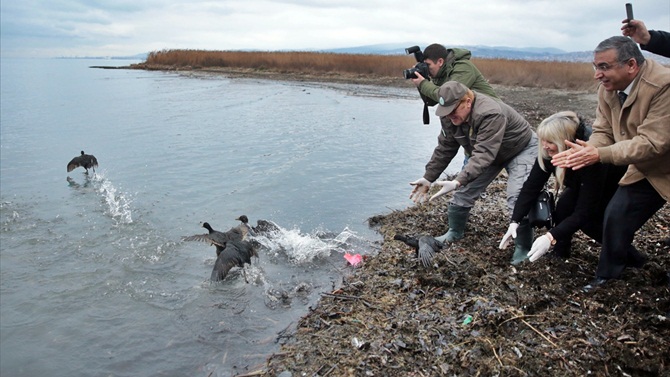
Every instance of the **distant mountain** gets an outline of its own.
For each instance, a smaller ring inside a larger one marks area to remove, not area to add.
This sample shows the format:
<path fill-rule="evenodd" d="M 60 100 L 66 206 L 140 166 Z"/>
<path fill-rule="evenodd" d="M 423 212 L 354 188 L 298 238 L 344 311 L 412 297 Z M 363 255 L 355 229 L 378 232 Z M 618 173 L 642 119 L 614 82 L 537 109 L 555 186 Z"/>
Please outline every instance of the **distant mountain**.
<path fill-rule="evenodd" d="M 519 48 L 500 46 L 447 46 L 471 50 L 474 58 L 489 58 L 523 60 L 567 60 L 574 61 L 577 56 L 581 62 L 586 53 L 591 56 L 593 52 L 568 52 L 554 48 Z M 416 44 L 406 43 L 408 44 L 382 44 L 324 50 L 320 52 L 363 54 L 371 54 L 392 55 L 405 54 L 405 48 L 410 47 Z M 428 44 L 418 44 L 422 50 Z"/>
<path fill-rule="evenodd" d="M 146 60 L 149 53 L 139 53 L 134 55 L 128 56 L 86 56 L 64 57 L 60 57 L 56 59 L 89 59 L 112 60 Z"/>
<path fill-rule="evenodd" d="M 494 59 L 527 60 L 534 61 L 557 61 L 580 62 L 591 62 L 593 58 L 593 51 L 584 51 L 568 52 L 554 48 L 519 48 L 500 46 L 477 46 L 447 46 L 471 50 L 473 58 Z M 318 52 L 361 54 L 398 55 L 405 54 L 405 48 L 418 44 L 407 43 L 405 44 L 382 44 L 343 48 L 324 50 Z M 670 64 L 670 59 L 643 51 L 643 54 L 663 64 Z M 422 49 L 428 44 L 419 44 L 418 46 Z"/>

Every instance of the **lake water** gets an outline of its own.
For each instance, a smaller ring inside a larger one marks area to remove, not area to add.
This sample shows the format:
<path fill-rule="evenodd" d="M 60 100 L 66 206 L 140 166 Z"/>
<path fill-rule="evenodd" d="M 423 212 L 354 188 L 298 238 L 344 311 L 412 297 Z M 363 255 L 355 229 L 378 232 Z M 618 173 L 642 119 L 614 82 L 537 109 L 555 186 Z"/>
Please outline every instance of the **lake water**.
<path fill-rule="evenodd" d="M 33 60 L 1 59 L 0 192 L 0 375 L 5 376 L 226 376 L 252 371 L 280 347 L 275 340 L 281 331 L 295 325 L 324 292 L 331 292 L 350 268 L 343 259 L 343 253 L 374 254 L 381 238 L 365 224 L 368 217 L 411 205 L 408 182 L 420 178 L 435 145 L 438 129 L 435 116 L 428 127 L 421 123 L 422 104 L 415 90 L 343 85 L 325 85 L 216 77 L 193 77 L 172 73 L 88 68 L 93 65 L 125 66 L 133 62 L 74 59 Z M 248 285 L 236 268 L 221 284 L 208 282 L 215 257 L 214 248 L 206 243 L 180 241 L 183 236 L 207 232 L 199 225 L 205 220 L 221 231 L 236 225 L 235 218 L 245 213 L 253 226 L 258 219 L 272 220 L 282 231 L 270 239 L 263 239 L 264 251 L 248 270 Z M 96 173 L 84 174 L 83 167 L 67 174 L 65 165 L 82 150 L 95 155 L 100 163 Z"/>

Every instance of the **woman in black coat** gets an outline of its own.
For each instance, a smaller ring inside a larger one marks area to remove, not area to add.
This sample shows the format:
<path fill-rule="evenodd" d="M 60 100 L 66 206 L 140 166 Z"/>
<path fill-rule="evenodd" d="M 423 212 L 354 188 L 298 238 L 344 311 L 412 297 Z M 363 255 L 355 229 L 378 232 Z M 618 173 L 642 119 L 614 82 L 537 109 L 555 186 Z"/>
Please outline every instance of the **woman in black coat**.
<path fill-rule="evenodd" d="M 604 210 L 615 191 L 619 180 L 626 171 L 626 167 L 599 163 L 575 171 L 556 167 L 551 164 L 551 156 L 566 150 L 565 140 L 588 140 L 590 129 L 577 114 L 571 111 L 564 111 L 552 115 L 542 121 L 536 130 L 540 140 L 538 157 L 530 173 L 521 190 L 513 211 L 510 225 L 499 246 L 503 250 L 512 238 L 516 238 L 516 229 L 520 221 L 527 216 L 534 202 L 552 175 L 555 177 L 556 191 L 560 191 L 554 215 L 555 226 L 546 233 L 535 240 L 528 255 L 530 262 L 537 260 L 553 246 L 553 255 L 560 258 L 568 258 L 570 254 L 571 240 L 573 235 L 577 230 L 581 230 L 596 241 L 601 243 Z"/>

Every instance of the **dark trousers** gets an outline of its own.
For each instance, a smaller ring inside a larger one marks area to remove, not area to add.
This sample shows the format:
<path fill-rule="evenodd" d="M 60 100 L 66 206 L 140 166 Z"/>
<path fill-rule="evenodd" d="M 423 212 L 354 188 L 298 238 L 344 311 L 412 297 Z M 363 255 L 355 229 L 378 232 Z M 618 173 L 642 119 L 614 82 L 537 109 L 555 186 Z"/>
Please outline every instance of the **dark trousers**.
<path fill-rule="evenodd" d="M 646 258 L 639 253 L 632 244 L 635 234 L 666 202 L 651 185 L 648 181 L 644 179 L 631 185 L 619 187 L 610 201 L 605 212 L 603 224 L 603 234 L 602 247 L 596 276 L 604 278 L 618 278 L 626 266 L 640 266 Z"/>
<path fill-rule="evenodd" d="M 578 200 L 579 192 L 567 186 L 560 195 L 560 200 L 557 201 L 554 215 L 557 225 L 574 213 Z M 585 222 L 580 228 L 585 234 L 600 243 L 602 239 L 602 223 L 604 208 L 604 206 L 598 213 L 591 213 L 590 216 L 589 221 Z M 571 234 L 567 241 L 571 240 L 572 236 Z"/>
<path fill-rule="evenodd" d="M 581 225 L 580 230 L 588 236 L 599 243 L 602 243 L 603 233 L 603 219 L 605 210 L 609 202 L 618 188 L 618 183 L 626 171 L 628 166 L 616 166 L 608 164 L 603 164 L 603 182 L 600 201 L 593 212 L 589 214 L 588 220 Z M 555 216 L 556 226 L 574 214 L 578 202 L 580 191 L 567 186 L 560 195 L 560 200 L 556 202 Z M 557 242 L 553 249 L 554 255 L 558 257 L 566 258 L 570 257 L 571 242 L 573 234 L 560 239 L 556 239 Z"/>

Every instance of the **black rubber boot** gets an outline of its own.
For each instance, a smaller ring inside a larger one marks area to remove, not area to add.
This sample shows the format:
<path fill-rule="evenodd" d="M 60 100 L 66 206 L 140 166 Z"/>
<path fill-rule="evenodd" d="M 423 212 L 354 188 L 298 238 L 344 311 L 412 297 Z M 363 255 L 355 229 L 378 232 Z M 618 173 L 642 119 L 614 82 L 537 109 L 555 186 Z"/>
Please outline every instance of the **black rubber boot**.
<path fill-rule="evenodd" d="M 448 214 L 449 230 L 441 236 L 434 238 L 443 243 L 451 243 L 463 238 L 466 225 L 471 208 L 462 207 L 450 204 L 447 213 Z"/>
<path fill-rule="evenodd" d="M 528 258 L 528 253 L 532 247 L 533 239 L 533 230 L 526 218 L 519 223 L 517 230 L 517 236 L 515 240 L 515 248 L 511 263 L 511 264 L 516 265 L 520 263 Z"/>

